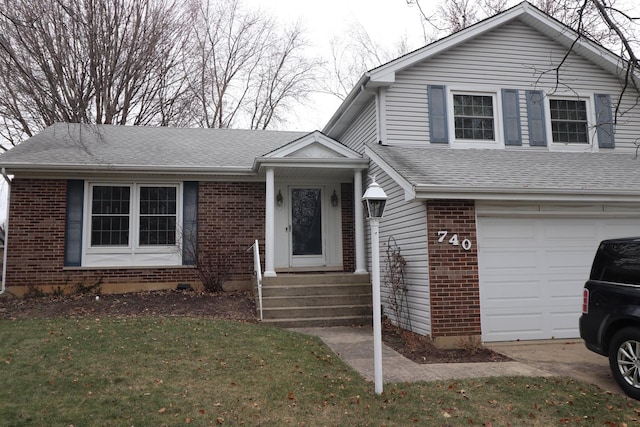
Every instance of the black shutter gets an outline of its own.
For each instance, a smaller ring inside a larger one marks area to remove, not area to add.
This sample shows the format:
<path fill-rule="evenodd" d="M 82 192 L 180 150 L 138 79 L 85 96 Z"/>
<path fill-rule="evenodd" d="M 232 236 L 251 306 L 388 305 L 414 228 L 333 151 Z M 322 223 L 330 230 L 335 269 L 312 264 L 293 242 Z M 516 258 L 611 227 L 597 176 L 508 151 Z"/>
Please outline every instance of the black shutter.
<path fill-rule="evenodd" d="M 515 89 L 502 89 L 502 103 L 504 127 L 504 131 L 505 145 L 512 146 L 522 146 L 520 110 L 519 97 L 519 91 Z"/>
<path fill-rule="evenodd" d="M 446 87 L 441 85 L 428 85 L 429 128 L 431 143 L 448 143 L 448 132 L 446 99 Z"/>
<path fill-rule="evenodd" d="M 182 265 L 192 265 L 196 264 L 198 253 L 198 195 L 199 183 L 196 181 L 186 181 L 183 185 L 183 222 L 182 243 L 183 247 L 182 254 Z"/>
<path fill-rule="evenodd" d="M 65 243 L 64 266 L 81 266 L 82 262 L 83 205 L 84 205 L 84 180 L 67 180 L 67 187 L 66 219 L 65 224 Z"/>
<path fill-rule="evenodd" d="M 542 91 L 526 91 L 527 111 L 528 117 L 529 139 L 529 144 L 532 146 L 547 146 L 546 125 L 544 114 L 544 96 Z"/>
<path fill-rule="evenodd" d="M 596 122 L 599 148 L 615 148 L 613 118 L 610 95 L 604 94 L 595 94 Z"/>

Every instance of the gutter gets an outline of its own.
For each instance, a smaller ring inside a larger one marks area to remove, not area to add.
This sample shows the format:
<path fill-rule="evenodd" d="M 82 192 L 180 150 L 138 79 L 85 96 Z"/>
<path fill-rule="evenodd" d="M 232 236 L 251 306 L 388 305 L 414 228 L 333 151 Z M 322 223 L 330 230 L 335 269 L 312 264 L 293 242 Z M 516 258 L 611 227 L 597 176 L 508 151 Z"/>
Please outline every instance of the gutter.
<path fill-rule="evenodd" d="M 505 188 L 483 187 L 472 187 L 464 189 L 458 187 L 414 184 L 413 200 L 440 199 L 461 199 L 465 200 L 534 201 L 563 202 L 587 202 L 602 203 L 625 202 L 640 202 L 640 192 L 633 190 L 620 190 L 613 192 L 609 189 L 561 189 L 539 188 Z"/>
<path fill-rule="evenodd" d="M 7 257 L 7 245 L 9 230 L 9 206 L 10 202 L 11 182 L 10 178 L 8 176 L 4 167 L 2 167 L 1 171 L 2 175 L 5 180 L 7 184 L 8 192 L 7 196 L 6 217 L 6 221 L 4 241 L 3 262 L 2 273 L 2 277 L 0 287 L 0 296 L 6 292 L 6 279 Z"/>
<path fill-rule="evenodd" d="M 340 122 L 343 117 L 349 110 L 356 99 L 366 90 L 366 86 L 370 79 L 370 75 L 366 72 L 355 85 L 351 92 L 350 92 L 326 125 L 322 128 L 322 133 L 332 138 L 332 133 L 335 128 Z"/>

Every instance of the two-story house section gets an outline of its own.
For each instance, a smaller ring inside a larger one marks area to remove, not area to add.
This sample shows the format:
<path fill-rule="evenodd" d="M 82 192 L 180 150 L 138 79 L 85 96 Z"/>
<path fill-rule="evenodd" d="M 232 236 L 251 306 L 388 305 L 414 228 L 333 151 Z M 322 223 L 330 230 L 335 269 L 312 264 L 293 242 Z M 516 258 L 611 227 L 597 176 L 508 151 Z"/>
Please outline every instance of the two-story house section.
<path fill-rule="evenodd" d="M 443 346 L 456 344 L 462 336 L 481 336 L 484 341 L 543 339 L 577 337 L 582 287 L 600 239 L 640 234 L 640 159 L 635 159 L 640 122 L 637 94 L 625 80 L 625 62 L 602 46 L 578 36 L 574 31 L 525 2 L 486 20 L 365 73 L 359 83 L 326 126 L 323 133 L 370 157 L 370 171 L 390 197 L 380 233 L 382 257 L 389 238 L 393 238 L 407 261 L 406 276 L 409 324 L 418 333 L 430 335 Z"/>

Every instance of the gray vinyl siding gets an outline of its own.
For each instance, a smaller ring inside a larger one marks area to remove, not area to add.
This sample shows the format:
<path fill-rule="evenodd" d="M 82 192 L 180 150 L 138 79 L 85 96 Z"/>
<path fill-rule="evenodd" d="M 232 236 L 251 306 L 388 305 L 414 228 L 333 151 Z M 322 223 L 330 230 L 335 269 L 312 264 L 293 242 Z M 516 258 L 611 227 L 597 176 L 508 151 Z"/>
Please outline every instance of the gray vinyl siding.
<path fill-rule="evenodd" d="M 387 144 L 429 144 L 427 85 L 431 84 L 452 86 L 469 87 L 480 90 L 495 91 L 502 89 L 519 89 L 523 147 L 529 144 L 525 90 L 542 90 L 547 94 L 573 96 L 576 92 L 580 94 L 610 94 L 613 105 L 617 103 L 621 85 L 615 76 L 586 60 L 574 54 L 569 55 L 559 74 L 560 84 L 556 86 L 556 75 L 553 70 L 541 75 L 541 71 L 552 70 L 553 64 L 559 63 L 566 53 L 566 49 L 520 21 L 515 21 L 396 74 L 396 82 L 386 92 Z M 620 110 L 626 113 L 618 116 L 616 131 L 616 148 L 633 149 L 637 131 L 631 123 L 640 119 L 640 113 L 629 112 L 634 100 L 628 95 L 622 101 Z"/>
<path fill-rule="evenodd" d="M 340 138 L 340 142 L 358 153 L 364 153 L 364 144 L 377 142 L 376 117 L 375 101 L 371 101 L 360 113 L 346 132 Z"/>
<path fill-rule="evenodd" d="M 406 282 L 408 286 L 408 313 L 410 317 L 410 330 L 428 336 L 431 332 L 431 323 L 429 281 L 427 242 L 426 208 L 423 202 L 408 202 L 404 200 L 404 192 L 401 187 L 386 174 L 376 165 L 372 164 L 368 175 L 376 175 L 376 180 L 384 190 L 388 197 L 383 219 L 380 220 L 380 257 L 382 302 L 384 306 L 384 314 L 392 318 L 393 314 L 388 305 L 388 289 L 384 285 L 384 278 L 387 267 L 386 254 L 389 238 L 393 237 L 407 263 L 406 272 Z M 370 248 L 370 233 L 368 221 L 365 221 L 366 231 L 367 247 Z M 367 263 L 370 270 L 370 250 L 367 248 Z M 368 178 L 364 183 L 365 188 L 371 182 Z"/>

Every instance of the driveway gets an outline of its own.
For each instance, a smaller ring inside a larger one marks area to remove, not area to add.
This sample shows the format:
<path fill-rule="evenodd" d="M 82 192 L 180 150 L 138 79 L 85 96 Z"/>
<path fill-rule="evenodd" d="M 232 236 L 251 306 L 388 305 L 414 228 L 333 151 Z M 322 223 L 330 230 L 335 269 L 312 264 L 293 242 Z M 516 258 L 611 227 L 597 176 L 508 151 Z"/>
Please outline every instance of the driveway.
<path fill-rule="evenodd" d="M 588 350 L 581 339 L 558 339 L 550 340 L 490 343 L 484 345 L 515 360 L 543 370 L 558 376 L 568 376 L 589 384 L 594 384 L 607 391 L 624 395 L 622 391 L 617 385 L 610 372 L 607 358 L 599 355 Z"/>

